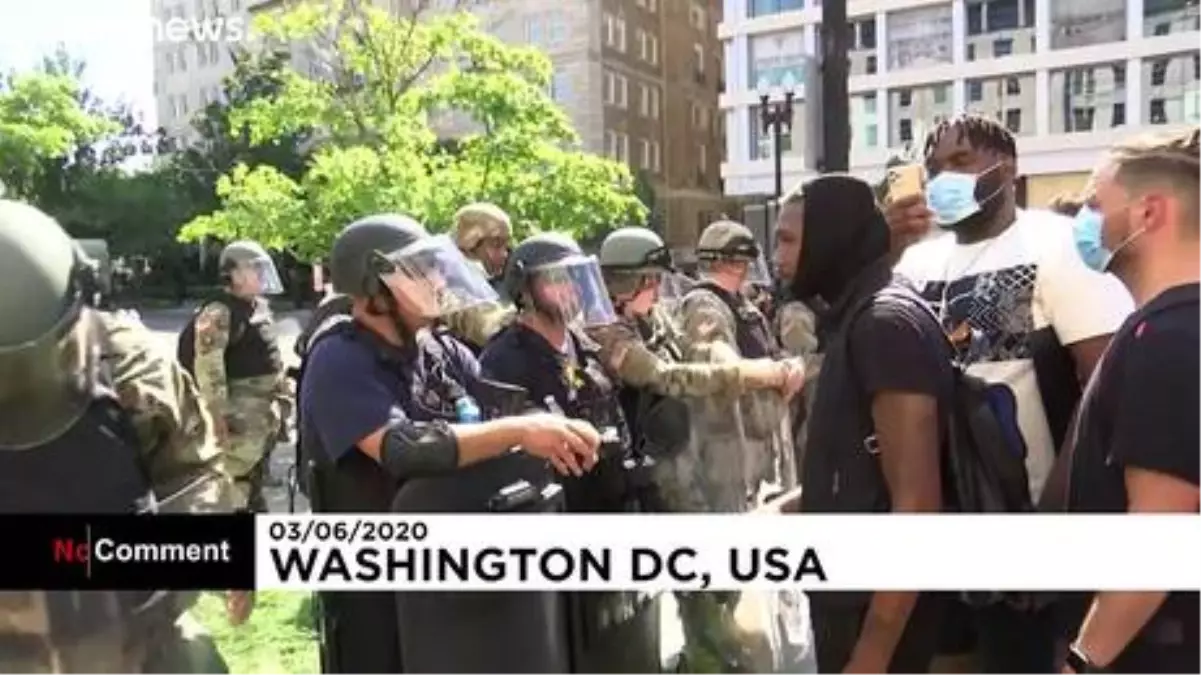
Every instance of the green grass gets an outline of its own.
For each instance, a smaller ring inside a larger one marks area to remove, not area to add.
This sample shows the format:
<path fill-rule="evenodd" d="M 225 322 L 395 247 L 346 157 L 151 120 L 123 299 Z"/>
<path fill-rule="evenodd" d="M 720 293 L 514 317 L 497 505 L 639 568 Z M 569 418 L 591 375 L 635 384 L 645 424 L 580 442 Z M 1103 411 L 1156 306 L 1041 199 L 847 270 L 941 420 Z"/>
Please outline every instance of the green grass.
<path fill-rule="evenodd" d="M 220 594 L 204 594 L 192 610 L 196 619 L 210 631 L 228 665 L 230 673 L 241 675 L 268 673 L 288 674 L 319 673 L 317 642 L 312 613 L 312 595 L 304 592 L 262 591 L 257 593 L 254 610 L 247 622 L 237 627 L 230 626 L 226 618 L 224 596 Z"/>

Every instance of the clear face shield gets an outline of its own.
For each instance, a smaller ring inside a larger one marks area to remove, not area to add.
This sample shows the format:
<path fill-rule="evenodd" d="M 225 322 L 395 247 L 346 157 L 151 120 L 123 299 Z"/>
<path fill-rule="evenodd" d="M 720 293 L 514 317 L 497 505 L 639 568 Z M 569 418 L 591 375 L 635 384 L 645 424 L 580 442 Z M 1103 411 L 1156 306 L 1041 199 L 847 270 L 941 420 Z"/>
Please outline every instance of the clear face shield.
<path fill-rule="evenodd" d="M 767 263 L 761 252 L 749 265 L 747 276 L 744 282 L 744 288 L 757 287 L 761 288 L 765 287 L 770 289 L 773 283 L 770 271 Z"/>
<path fill-rule="evenodd" d="M 616 321 L 616 314 L 603 279 L 601 269 L 595 257 L 576 256 L 559 262 L 528 270 L 528 288 L 536 309 L 565 323 L 583 328 L 607 325 Z"/>
<path fill-rule="evenodd" d="M 273 261 L 269 258 L 256 258 L 256 259 L 240 262 L 235 269 L 233 279 L 240 289 L 251 295 L 278 295 L 284 293 L 284 288 L 281 278 Z"/>
<path fill-rule="evenodd" d="M 48 332 L 40 338 L 20 345 L 0 347 L 0 410 L 4 411 L 5 422 L 0 425 L 0 450 L 22 450 L 38 446 L 55 439 L 69 428 L 86 412 L 92 397 L 98 355 L 89 332 L 93 322 L 80 318 L 89 316 L 77 304 Z"/>
<path fill-rule="evenodd" d="M 409 310 L 428 319 L 443 316 L 485 303 L 498 301 L 499 297 L 478 266 L 473 265 L 447 235 L 440 235 L 420 240 L 400 250 L 383 255 L 387 270 L 379 276 L 399 300 L 410 305 Z"/>

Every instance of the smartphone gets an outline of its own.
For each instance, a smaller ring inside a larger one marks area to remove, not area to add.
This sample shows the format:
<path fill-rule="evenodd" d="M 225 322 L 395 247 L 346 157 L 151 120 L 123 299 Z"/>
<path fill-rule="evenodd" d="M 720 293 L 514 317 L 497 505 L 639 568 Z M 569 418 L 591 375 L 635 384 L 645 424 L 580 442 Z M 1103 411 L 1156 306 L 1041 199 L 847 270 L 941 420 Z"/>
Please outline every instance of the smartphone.
<path fill-rule="evenodd" d="M 888 190 L 886 197 L 887 202 L 892 202 L 918 195 L 925 194 L 926 176 L 925 168 L 919 164 L 908 164 L 889 168 L 887 175 Z"/>

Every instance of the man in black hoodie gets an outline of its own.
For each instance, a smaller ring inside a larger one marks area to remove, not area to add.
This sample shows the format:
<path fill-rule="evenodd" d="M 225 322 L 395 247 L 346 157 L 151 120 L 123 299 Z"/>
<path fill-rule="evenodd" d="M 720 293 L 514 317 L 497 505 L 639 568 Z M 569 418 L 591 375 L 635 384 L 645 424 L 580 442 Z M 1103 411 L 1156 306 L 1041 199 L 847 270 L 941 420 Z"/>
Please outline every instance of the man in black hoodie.
<path fill-rule="evenodd" d="M 826 175 L 808 182 L 786 198 L 777 223 L 776 267 L 795 299 L 827 306 L 818 325 L 825 351 L 802 470 L 802 512 L 936 512 L 942 509 L 940 470 L 941 426 L 939 384 L 950 381 L 949 355 L 941 329 L 915 292 L 893 276 L 889 229 L 868 183 L 846 175 Z M 819 672 L 926 672 L 937 647 L 943 604 L 937 595 L 906 592 L 846 593 L 811 593 L 811 602 Z"/>

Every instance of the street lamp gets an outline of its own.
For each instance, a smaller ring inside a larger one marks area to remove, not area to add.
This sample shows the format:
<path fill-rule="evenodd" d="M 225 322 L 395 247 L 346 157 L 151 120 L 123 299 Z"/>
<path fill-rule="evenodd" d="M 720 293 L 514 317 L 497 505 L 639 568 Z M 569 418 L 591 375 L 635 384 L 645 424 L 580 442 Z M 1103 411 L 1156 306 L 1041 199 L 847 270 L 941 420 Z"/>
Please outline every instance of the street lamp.
<path fill-rule="evenodd" d="M 762 128 L 764 133 L 771 132 L 773 140 L 774 162 L 774 200 L 778 210 L 779 201 L 782 196 L 782 135 L 786 128 L 791 134 L 792 126 L 794 93 L 790 87 L 784 91 L 783 100 L 772 103 L 770 94 L 764 93 L 760 95 Z M 773 239 L 769 209 L 771 202 L 770 199 L 764 208 L 765 229 L 765 257 L 770 262 Z"/>

